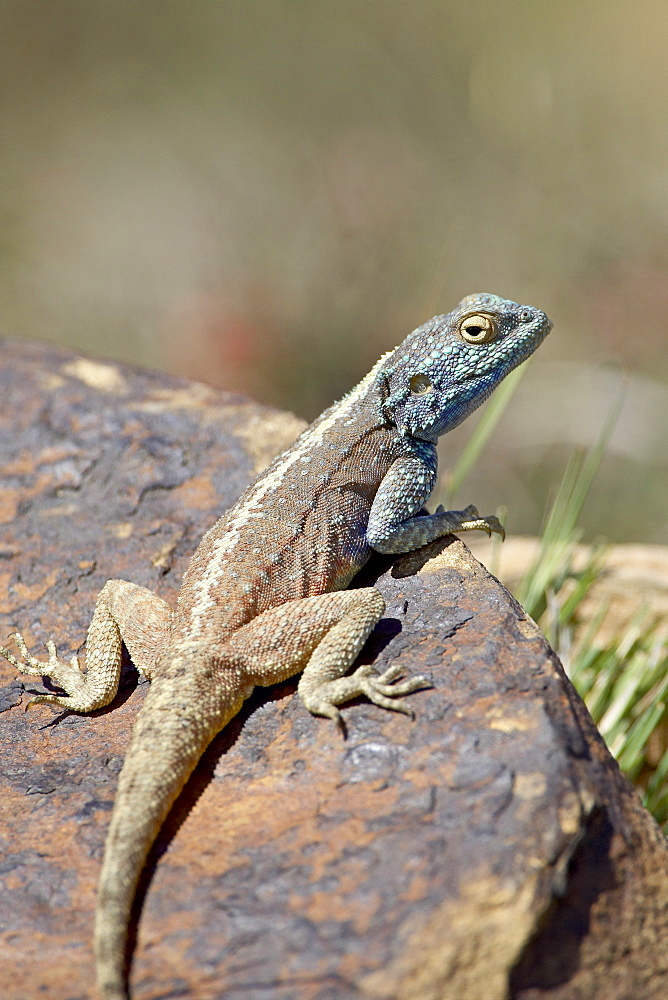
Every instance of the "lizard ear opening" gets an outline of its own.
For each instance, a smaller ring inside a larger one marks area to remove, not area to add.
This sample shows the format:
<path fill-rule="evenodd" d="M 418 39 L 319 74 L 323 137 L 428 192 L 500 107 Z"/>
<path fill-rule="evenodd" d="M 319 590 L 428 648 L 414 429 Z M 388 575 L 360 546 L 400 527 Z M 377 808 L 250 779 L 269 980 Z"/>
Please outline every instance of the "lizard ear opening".
<path fill-rule="evenodd" d="M 423 395 L 428 392 L 433 388 L 433 384 L 427 375 L 423 373 L 420 373 L 413 376 L 410 380 L 409 384 L 410 390 L 413 395 Z"/>

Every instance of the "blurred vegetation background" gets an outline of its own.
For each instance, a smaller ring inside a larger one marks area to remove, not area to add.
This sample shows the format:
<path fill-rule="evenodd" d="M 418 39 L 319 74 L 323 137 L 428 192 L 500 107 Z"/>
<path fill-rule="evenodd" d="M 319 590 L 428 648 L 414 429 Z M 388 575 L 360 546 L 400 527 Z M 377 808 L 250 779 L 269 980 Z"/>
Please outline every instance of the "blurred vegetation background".
<path fill-rule="evenodd" d="M 447 311 L 466 293 L 485 290 L 543 307 L 556 322 L 455 503 L 472 501 L 490 513 L 502 498 L 511 533 L 538 533 L 547 495 L 575 446 L 588 447 L 598 440 L 609 409 L 623 392 L 621 413 L 582 517 L 586 538 L 668 543 L 668 264 L 668 6 L 660 0 L 467 0 L 336 0 L 243 0 L 95 0 L 3 0 L 0 4 L 0 326 L 5 335 L 52 340 L 80 351 L 190 375 L 311 417 L 360 378 L 381 353 L 434 313 Z M 470 432 L 469 422 L 443 442 L 445 468 Z"/>

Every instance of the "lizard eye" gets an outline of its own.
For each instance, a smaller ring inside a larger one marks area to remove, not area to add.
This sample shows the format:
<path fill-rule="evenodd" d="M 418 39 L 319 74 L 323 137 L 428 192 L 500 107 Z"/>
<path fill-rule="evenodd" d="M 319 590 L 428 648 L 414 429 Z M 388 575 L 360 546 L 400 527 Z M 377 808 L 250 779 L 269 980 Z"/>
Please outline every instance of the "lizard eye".
<path fill-rule="evenodd" d="M 462 339 L 468 343 L 475 344 L 484 344 L 495 340 L 498 334 L 498 330 L 495 322 L 492 316 L 483 313 L 466 316 L 460 323 L 459 332 Z"/>
<path fill-rule="evenodd" d="M 413 376 L 410 380 L 409 386 L 412 394 L 417 395 L 422 395 L 428 392 L 432 389 L 432 384 L 427 375 L 421 373 Z"/>

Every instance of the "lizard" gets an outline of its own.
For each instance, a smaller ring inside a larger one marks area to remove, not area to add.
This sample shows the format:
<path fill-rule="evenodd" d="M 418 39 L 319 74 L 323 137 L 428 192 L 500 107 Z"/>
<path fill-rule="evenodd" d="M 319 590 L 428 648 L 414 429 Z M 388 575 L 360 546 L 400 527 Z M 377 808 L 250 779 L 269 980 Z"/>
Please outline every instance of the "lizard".
<path fill-rule="evenodd" d="M 127 953 L 131 910 L 142 869 L 163 822 L 210 741 L 234 717 L 255 686 L 267 686 L 301 673 L 297 691 L 307 711 L 343 724 L 339 706 L 361 695 L 383 708 L 413 715 L 405 696 L 432 684 L 425 676 L 408 676 L 395 664 L 379 676 L 369 664 L 348 672 L 386 608 L 377 588 L 346 589 L 373 552 L 396 554 L 413 551 L 446 534 L 477 529 L 506 534 L 496 516 L 480 517 L 474 505 L 460 511 L 423 511 L 437 479 L 437 438 L 461 423 L 509 373 L 534 352 L 553 326 L 543 311 L 486 293 L 465 297 L 452 312 L 431 318 L 384 356 L 355 388 L 321 415 L 257 479 L 203 537 L 186 570 L 175 609 L 153 592 L 130 582 L 110 579 L 99 593 L 87 634 L 85 670 L 74 655 L 69 662 L 59 659 L 54 641 L 47 642 L 48 662 L 32 657 L 20 632 L 13 635 L 21 657 L 0 646 L 0 654 L 22 673 L 48 677 L 64 694 L 40 694 L 30 703 L 43 702 L 84 714 L 110 704 L 118 691 L 123 643 L 138 671 L 151 681 L 120 774 L 101 868 L 94 935 L 98 987 L 102 1000 L 129 1000 Z"/>

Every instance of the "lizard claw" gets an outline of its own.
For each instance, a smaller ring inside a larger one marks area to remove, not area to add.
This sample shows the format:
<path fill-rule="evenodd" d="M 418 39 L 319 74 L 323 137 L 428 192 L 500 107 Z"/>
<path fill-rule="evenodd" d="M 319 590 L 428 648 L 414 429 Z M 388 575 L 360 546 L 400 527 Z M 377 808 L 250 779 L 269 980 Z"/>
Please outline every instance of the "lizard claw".
<path fill-rule="evenodd" d="M 434 513 L 448 515 L 453 519 L 449 530 L 453 532 L 476 530 L 483 530 L 489 538 L 493 532 L 498 534 L 505 540 L 505 529 L 496 516 L 492 515 L 481 517 L 475 505 L 470 505 L 461 511 L 447 511 L 440 503 Z"/>
<path fill-rule="evenodd" d="M 429 679 L 421 675 L 406 678 L 404 669 L 396 664 L 388 668 L 379 676 L 369 664 L 360 668 L 351 675 L 350 680 L 359 682 L 360 693 L 365 695 L 372 703 L 384 708 L 414 717 L 414 712 L 408 703 L 401 697 L 417 690 L 429 688 L 433 686 Z"/>
<path fill-rule="evenodd" d="M 403 668 L 395 664 L 379 675 L 373 666 L 368 664 L 361 666 L 350 675 L 323 682 L 310 692 L 301 692 L 302 700 L 306 708 L 314 714 L 330 718 L 343 728 L 343 720 L 337 706 L 363 695 L 375 705 L 413 717 L 414 713 L 403 697 L 417 690 L 431 688 L 433 683 L 425 676 L 405 677 Z"/>
<path fill-rule="evenodd" d="M 496 516 L 490 516 L 479 519 L 481 528 L 486 531 L 489 538 L 493 532 L 498 533 L 503 541 L 506 536 L 505 528 L 503 526 Z"/>

